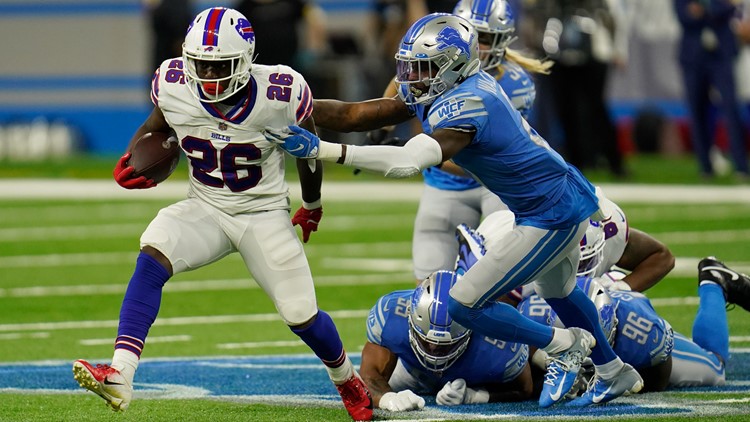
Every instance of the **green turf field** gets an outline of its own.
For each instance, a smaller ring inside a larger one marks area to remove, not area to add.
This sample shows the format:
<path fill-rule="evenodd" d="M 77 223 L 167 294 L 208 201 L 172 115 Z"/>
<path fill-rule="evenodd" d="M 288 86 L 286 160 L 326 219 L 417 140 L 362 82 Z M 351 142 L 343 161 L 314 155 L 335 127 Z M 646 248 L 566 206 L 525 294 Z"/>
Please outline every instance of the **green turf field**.
<path fill-rule="evenodd" d="M 108 363 L 111 357 L 120 303 L 137 255 L 139 235 L 158 210 L 174 199 L 98 199 L 72 197 L 65 199 L 0 199 L 0 363 L 53 361 L 70 362 L 78 358 Z M 390 291 L 414 286 L 410 270 L 411 234 L 418 198 L 404 201 L 327 200 L 320 230 L 305 247 L 316 280 L 319 307 L 332 313 L 350 354 L 356 356 L 365 340 L 365 315 L 378 297 Z M 250 279 L 239 257 L 234 255 L 202 269 L 178 275 L 168 282 L 159 315 L 142 358 L 284 355 L 309 354 L 308 350 L 279 320 L 271 303 Z M 644 200 L 617 201 L 627 214 L 630 224 L 667 243 L 678 260 L 673 273 L 648 293 L 659 312 L 680 332 L 689 336 L 697 305 L 695 264 L 704 256 L 714 254 L 739 271 L 750 272 L 750 207 L 747 188 L 737 187 L 736 198 L 713 203 L 696 202 L 705 190 L 683 203 Z M 81 421 L 85 420 L 224 421 L 349 420 L 342 406 L 299 404 L 284 406 L 240 398 L 225 400 L 211 399 L 137 398 L 125 414 L 112 414 L 93 393 L 77 392 L 69 369 L 58 375 L 70 381 L 71 391 L 25 389 L 23 380 L 0 390 L 0 421 Z M 707 410 L 687 417 L 664 414 L 629 416 L 613 407 L 608 419 L 628 416 L 637 420 L 707 418 L 718 409 L 725 413 L 721 420 L 749 420 L 748 379 L 739 381 L 745 390 L 650 394 L 631 403 L 662 404 L 688 408 L 697 402 Z M 750 315 L 739 307 L 729 312 L 731 349 L 746 352 L 750 347 Z M 394 419 L 456 419 L 450 416 L 412 413 L 387 416 Z M 525 419 L 565 419 L 565 415 L 538 413 Z M 575 417 L 603 418 L 601 413 Z M 351 182 L 379 179 L 371 175 Z M 468 415 L 457 419 L 476 420 Z"/>

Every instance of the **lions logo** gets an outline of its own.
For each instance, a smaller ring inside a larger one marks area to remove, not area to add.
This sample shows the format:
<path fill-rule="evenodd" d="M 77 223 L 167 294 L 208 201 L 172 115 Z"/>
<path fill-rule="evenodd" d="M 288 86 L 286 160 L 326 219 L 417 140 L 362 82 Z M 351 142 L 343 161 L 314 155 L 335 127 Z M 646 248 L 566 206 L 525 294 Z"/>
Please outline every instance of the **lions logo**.
<path fill-rule="evenodd" d="M 454 27 L 447 26 L 438 33 L 436 40 L 438 43 L 437 50 L 441 51 L 451 47 L 455 47 L 459 50 L 459 54 L 464 54 L 467 58 L 471 58 L 470 44 L 474 35 L 471 35 L 468 41 L 464 41 L 461 37 L 459 33 Z"/>

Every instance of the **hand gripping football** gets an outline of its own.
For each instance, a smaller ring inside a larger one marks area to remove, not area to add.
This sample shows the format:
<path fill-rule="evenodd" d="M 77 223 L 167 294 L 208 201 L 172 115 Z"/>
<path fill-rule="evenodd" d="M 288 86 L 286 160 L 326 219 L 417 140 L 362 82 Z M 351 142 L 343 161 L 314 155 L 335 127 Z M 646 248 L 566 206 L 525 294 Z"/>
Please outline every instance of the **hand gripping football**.
<path fill-rule="evenodd" d="M 178 164 L 180 156 L 180 149 L 178 140 L 173 134 L 169 134 L 162 132 L 150 132 L 137 139 L 131 149 L 131 156 L 127 163 L 128 165 L 133 166 L 135 170 L 132 176 L 134 178 L 141 176 L 154 180 L 155 183 L 160 183 L 167 179 L 172 173 Z"/>

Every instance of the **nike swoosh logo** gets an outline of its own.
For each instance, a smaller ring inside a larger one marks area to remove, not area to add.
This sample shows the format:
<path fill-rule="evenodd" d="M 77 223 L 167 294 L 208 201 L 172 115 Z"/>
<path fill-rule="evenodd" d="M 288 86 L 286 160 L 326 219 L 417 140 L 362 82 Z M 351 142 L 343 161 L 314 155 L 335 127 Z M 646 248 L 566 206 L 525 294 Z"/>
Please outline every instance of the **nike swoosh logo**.
<path fill-rule="evenodd" d="M 593 395 L 592 400 L 593 403 L 598 403 L 605 399 L 607 395 L 611 389 L 611 386 L 605 390 L 605 391 L 600 394 L 597 394 Z"/>
<path fill-rule="evenodd" d="M 550 398 L 554 401 L 556 402 L 557 401 L 561 398 L 562 394 L 562 390 L 566 375 L 567 374 L 563 374 L 563 379 L 558 386 L 557 391 L 553 392 L 555 393 L 550 394 Z"/>
<path fill-rule="evenodd" d="M 295 152 L 300 151 L 304 149 L 304 146 L 300 145 L 299 144 L 296 148 L 288 150 L 290 152 Z"/>
<path fill-rule="evenodd" d="M 740 276 L 736 273 L 725 268 L 718 266 L 708 266 L 703 268 L 703 271 L 711 271 L 713 270 L 725 273 L 731 275 L 731 279 L 734 280 L 738 280 Z"/>
<path fill-rule="evenodd" d="M 300 85 L 300 91 L 297 97 L 298 100 L 301 100 L 302 94 L 302 88 Z"/>
<path fill-rule="evenodd" d="M 108 385 L 125 385 L 121 383 L 112 382 L 107 378 L 105 378 L 103 382 L 103 384 Z"/>

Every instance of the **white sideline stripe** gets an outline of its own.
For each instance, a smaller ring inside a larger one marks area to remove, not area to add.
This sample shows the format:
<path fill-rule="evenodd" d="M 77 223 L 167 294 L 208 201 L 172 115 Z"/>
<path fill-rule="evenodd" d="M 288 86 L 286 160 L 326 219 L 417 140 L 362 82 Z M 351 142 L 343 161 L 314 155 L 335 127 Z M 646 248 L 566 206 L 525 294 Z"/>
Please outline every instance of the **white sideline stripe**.
<path fill-rule="evenodd" d="M 368 274 L 351 274 L 324 276 L 313 276 L 316 286 L 347 285 L 378 285 L 413 279 L 411 263 L 404 259 L 387 260 L 383 259 L 342 259 L 324 258 L 322 262 L 324 266 L 331 268 L 382 271 L 382 273 Z M 16 297 L 89 296 L 119 294 L 125 291 L 128 283 L 100 284 L 57 286 L 39 286 L 8 288 L 0 288 L 0 297 Z M 165 286 L 165 291 L 178 292 L 257 289 L 258 285 L 248 275 L 248 278 L 236 279 L 218 279 L 183 281 L 169 281 Z M 677 258 L 676 263 L 671 275 L 686 276 L 695 276 L 699 258 Z M 696 305 L 698 298 L 655 298 L 650 301 L 657 306 Z M 750 263 L 727 263 L 740 272 L 750 272 Z M 104 260 L 91 261 L 78 257 L 83 262 L 101 262 Z M 337 246 L 347 251 L 348 246 Z M 4 260 L 0 257 L 0 268 Z"/>
<path fill-rule="evenodd" d="M 186 342 L 192 340 L 192 336 L 188 335 L 176 335 L 172 336 L 158 336 L 148 337 L 148 344 L 159 343 Z M 99 339 L 84 339 L 79 341 L 79 344 L 86 346 L 113 345 L 114 343 L 114 338 L 101 338 Z"/>
<path fill-rule="evenodd" d="M 154 189 L 138 190 L 125 190 L 111 180 L 37 179 L 0 179 L 0 199 L 120 199 L 124 200 L 143 199 L 163 200 L 172 198 L 177 199 L 187 197 L 188 181 L 166 181 Z M 750 203 L 750 186 L 676 185 L 661 185 L 609 184 L 600 184 L 609 199 L 616 202 L 663 203 Z M 419 201 L 424 184 L 420 181 L 353 181 L 349 182 L 323 181 L 322 194 L 325 201 Z M 300 185 L 289 182 L 291 198 L 301 198 Z"/>
<path fill-rule="evenodd" d="M 8 340 L 29 339 L 27 338 L 34 339 L 45 339 L 50 337 L 50 332 L 35 332 L 33 333 L 6 333 L 0 334 L 0 340 Z M 112 341 L 110 338 L 110 342 Z"/>
<path fill-rule="evenodd" d="M 0 229 L 0 241 L 21 241 L 19 242 L 77 239 L 117 237 L 131 237 L 138 236 L 146 228 L 147 223 L 120 224 L 100 224 L 33 227 L 26 226 Z M 391 214 L 383 215 L 333 216 L 325 219 L 325 231 L 348 231 L 354 229 L 362 230 L 370 227 L 372 231 L 380 230 L 380 227 L 399 228 L 411 227 L 414 218 L 414 214 Z M 363 226 L 364 221 L 367 225 Z"/>
<path fill-rule="evenodd" d="M 227 343 L 217 344 L 217 348 L 222 349 L 250 349 L 254 348 L 275 347 L 288 347 L 307 346 L 304 342 L 300 340 L 294 340 L 292 341 L 276 341 L 254 342 L 232 343 Z M 150 343 L 150 337 L 149 340 Z"/>
<path fill-rule="evenodd" d="M 130 224 L 111 224 L 37 227 L 17 227 L 0 229 L 0 241 L 9 242 L 22 242 L 97 238 L 130 237 L 138 236 L 146 227 L 147 223 L 132 223 Z M 396 215 L 371 215 L 328 217 L 325 221 L 325 231 L 346 231 L 370 227 L 374 230 L 379 230 L 379 226 L 394 229 L 412 227 L 414 215 L 410 214 L 400 214 Z M 739 230 L 716 230 L 694 231 L 664 232 L 651 232 L 650 234 L 667 244 L 674 245 L 680 244 L 721 243 L 743 241 L 750 238 L 750 228 Z M 368 225 L 363 227 L 363 221 Z"/>
<path fill-rule="evenodd" d="M 137 251 L 124 252 L 81 253 L 7 256 L 0 257 L 0 268 L 46 267 L 91 265 L 92 263 L 103 264 L 110 264 L 133 263 L 138 255 Z M 352 243 L 328 245 L 316 245 L 307 247 L 305 252 L 308 257 L 312 257 L 320 255 L 332 255 L 336 256 L 349 255 L 366 255 L 390 253 L 411 253 L 411 242 L 381 242 L 377 243 Z M 233 254 L 224 259 L 239 259 L 239 254 Z"/>
<path fill-rule="evenodd" d="M 276 312 L 265 314 L 227 315 L 220 315 L 162 318 L 158 318 L 153 326 L 172 326 L 218 324 L 230 323 L 282 321 Z M 31 323 L 0 324 L 0 332 L 56 330 L 75 329 L 110 328 L 116 328 L 119 324 L 118 320 L 89 320 L 87 321 L 70 321 Z M 344 310 L 327 312 L 333 318 L 348 319 L 365 317 L 369 314 L 369 310 Z"/>
<path fill-rule="evenodd" d="M 125 293 L 127 282 L 122 284 L 59 286 L 41 286 L 17 288 L 0 289 L 0 297 L 36 297 L 59 296 L 90 296 Z M 256 282 L 250 278 L 242 279 L 223 279 L 192 281 L 169 281 L 165 286 L 165 291 L 174 292 L 183 292 L 229 290 L 260 289 Z M 411 272 L 395 272 L 397 273 L 339 275 L 314 277 L 316 286 L 344 285 L 374 285 L 385 284 L 402 280 L 410 280 L 414 277 Z"/>

